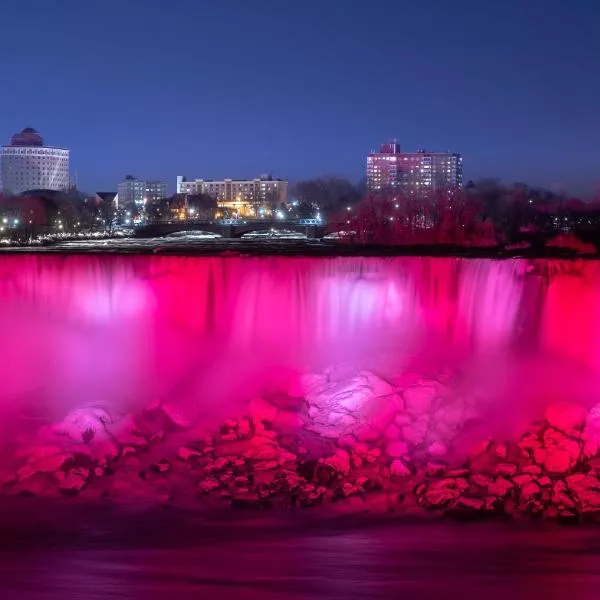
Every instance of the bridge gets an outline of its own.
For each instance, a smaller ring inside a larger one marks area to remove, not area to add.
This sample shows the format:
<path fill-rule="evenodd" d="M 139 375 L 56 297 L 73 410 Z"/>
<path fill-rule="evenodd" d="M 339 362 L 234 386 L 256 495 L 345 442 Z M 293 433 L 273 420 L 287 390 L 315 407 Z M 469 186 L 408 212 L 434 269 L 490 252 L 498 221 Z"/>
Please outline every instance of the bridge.
<path fill-rule="evenodd" d="M 201 231 L 218 234 L 225 238 L 238 238 L 247 233 L 275 230 L 284 230 L 305 234 L 309 239 L 322 238 L 326 232 L 326 226 L 320 221 L 316 219 L 270 220 L 245 220 L 224 219 L 211 221 L 202 220 L 162 221 L 140 225 L 135 228 L 135 236 L 140 238 L 161 237 L 176 233 L 188 231 Z"/>

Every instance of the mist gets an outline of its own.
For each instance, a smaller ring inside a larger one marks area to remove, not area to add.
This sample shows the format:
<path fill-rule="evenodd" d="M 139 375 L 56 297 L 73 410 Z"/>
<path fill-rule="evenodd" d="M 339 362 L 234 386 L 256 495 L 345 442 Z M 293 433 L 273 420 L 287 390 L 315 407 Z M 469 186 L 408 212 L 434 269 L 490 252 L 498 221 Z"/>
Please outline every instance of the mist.
<path fill-rule="evenodd" d="M 564 270 L 559 261 L 504 261 L 428 258 L 207 258 L 40 255 L 1 257 L 0 327 L 3 360 L 0 400 L 4 429 L 18 411 L 35 411 L 57 421 L 76 407 L 100 405 L 121 416 L 155 403 L 175 404 L 193 420 L 204 422 L 208 430 L 222 419 L 241 413 L 247 401 L 260 394 L 283 394 L 303 374 L 342 364 L 369 370 L 390 381 L 410 370 L 428 377 L 449 368 L 454 375 L 448 384 L 465 395 L 476 394 L 491 431 L 504 434 L 516 432 L 526 422 L 539 417 L 549 402 L 568 398 L 590 404 L 598 391 L 598 319 L 591 309 L 596 306 L 597 266 L 583 261 Z"/>

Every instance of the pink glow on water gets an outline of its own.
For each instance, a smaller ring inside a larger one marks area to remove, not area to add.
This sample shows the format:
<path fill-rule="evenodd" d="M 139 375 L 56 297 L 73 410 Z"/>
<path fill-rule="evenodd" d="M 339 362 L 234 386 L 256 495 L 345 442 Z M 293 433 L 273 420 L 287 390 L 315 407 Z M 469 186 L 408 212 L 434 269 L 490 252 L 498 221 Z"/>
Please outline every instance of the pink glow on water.
<path fill-rule="evenodd" d="M 274 383 L 278 372 L 284 380 L 299 370 L 344 360 L 370 362 L 378 351 L 393 352 L 396 368 L 435 356 L 453 362 L 467 356 L 480 378 L 521 402 L 552 381 L 539 365 L 569 364 L 596 375 L 600 334 L 598 265 L 591 262 L 466 260 L 453 258 L 338 258 L 226 257 L 194 258 L 143 256 L 80 256 L 24 255 L 0 257 L 0 326 L 4 365 L 0 389 L 0 406 L 9 407 L 35 395 L 61 410 L 94 400 L 126 407 L 158 398 L 172 398 L 201 405 L 208 410 L 235 411 L 235 403 Z M 577 388 L 569 378 L 575 368 L 565 367 L 560 379 L 565 394 Z M 527 362 L 514 359 L 515 353 L 527 346 Z M 591 390 L 582 383 L 576 391 L 579 396 Z"/>

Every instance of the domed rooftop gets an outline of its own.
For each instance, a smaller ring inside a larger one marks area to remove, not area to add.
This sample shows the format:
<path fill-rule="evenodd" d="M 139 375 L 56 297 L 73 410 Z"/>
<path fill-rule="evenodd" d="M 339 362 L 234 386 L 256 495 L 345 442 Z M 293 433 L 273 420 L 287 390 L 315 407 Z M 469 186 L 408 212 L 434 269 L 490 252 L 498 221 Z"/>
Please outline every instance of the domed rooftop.
<path fill-rule="evenodd" d="M 44 144 L 43 139 L 35 129 L 27 127 L 20 133 L 15 134 L 11 139 L 10 146 L 43 146 Z"/>

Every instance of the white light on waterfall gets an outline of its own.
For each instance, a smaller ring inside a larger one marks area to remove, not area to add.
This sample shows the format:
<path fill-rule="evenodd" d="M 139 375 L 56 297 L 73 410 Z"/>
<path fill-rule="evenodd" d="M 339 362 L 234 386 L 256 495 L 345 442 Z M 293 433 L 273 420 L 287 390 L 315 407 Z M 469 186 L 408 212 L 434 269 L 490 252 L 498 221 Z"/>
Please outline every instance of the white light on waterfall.
<path fill-rule="evenodd" d="M 280 219 L 285 219 L 285 216 L 281 210 L 278 210 L 276 213 L 277 218 Z"/>
<path fill-rule="evenodd" d="M 8 219 L 6 218 L 7 217 L 3 218 L 3 223 L 6 224 L 8 223 Z"/>
<path fill-rule="evenodd" d="M 19 224 L 19 221 L 16 217 L 13 222 L 15 226 Z"/>

